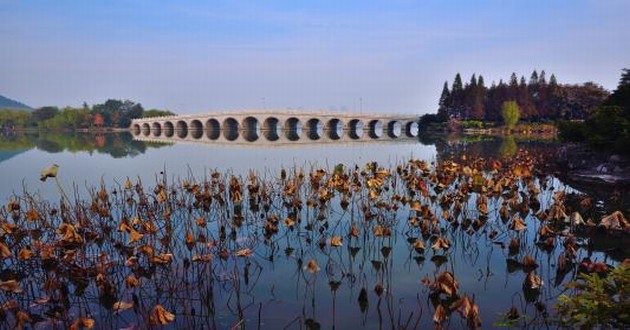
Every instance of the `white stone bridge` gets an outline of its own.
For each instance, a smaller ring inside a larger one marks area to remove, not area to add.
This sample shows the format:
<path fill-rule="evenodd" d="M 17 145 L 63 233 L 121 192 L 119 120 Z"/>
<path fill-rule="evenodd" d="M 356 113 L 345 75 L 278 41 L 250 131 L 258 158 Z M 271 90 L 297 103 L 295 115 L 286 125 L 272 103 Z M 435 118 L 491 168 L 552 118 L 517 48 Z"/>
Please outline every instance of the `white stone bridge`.
<path fill-rule="evenodd" d="M 418 117 L 410 115 L 351 113 L 317 112 L 285 110 L 250 110 L 239 112 L 222 112 L 202 114 L 170 116 L 134 119 L 129 127 L 132 133 L 137 139 L 160 141 L 219 142 L 252 143 L 295 142 L 299 143 L 359 141 L 366 140 L 384 140 L 414 137 L 418 135 Z"/>

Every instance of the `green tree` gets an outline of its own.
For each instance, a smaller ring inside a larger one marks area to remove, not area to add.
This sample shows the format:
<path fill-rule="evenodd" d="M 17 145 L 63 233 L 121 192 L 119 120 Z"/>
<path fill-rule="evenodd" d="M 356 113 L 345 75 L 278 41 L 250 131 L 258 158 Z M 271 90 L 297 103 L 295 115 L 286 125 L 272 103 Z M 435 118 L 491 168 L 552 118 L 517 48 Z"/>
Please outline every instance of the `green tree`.
<path fill-rule="evenodd" d="M 507 101 L 503 102 L 502 107 L 502 115 L 505 126 L 509 129 L 513 129 L 516 124 L 520 118 L 520 109 L 516 101 Z"/>
<path fill-rule="evenodd" d="M 47 106 L 36 109 L 32 113 L 32 118 L 35 124 L 37 125 L 42 122 L 53 118 L 58 114 L 59 114 L 59 110 L 57 107 L 51 106 Z"/>
<path fill-rule="evenodd" d="M 176 115 L 176 114 L 168 110 L 151 109 L 149 110 L 145 110 L 143 114 L 143 118 L 147 118 L 165 116 L 169 116 Z"/>
<path fill-rule="evenodd" d="M 125 101 L 110 99 L 103 104 L 94 105 L 92 109 L 93 114 L 101 114 L 104 118 L 104 122 L 105 126 L 120 127 L 127 127 L 131 124 L 131 120 L 135 118 L 141 118 L 144 111 L 141 104 L 127 100 Z"/>
<path fill-rule="evenodd" d="M 623 115 L 630 120 L 630 69 L 623 69 L 619 84 L 617 88 L 608 98 L 605 103 L 605 105 L 614 106 L 619 106 L 623 108 Z"/>

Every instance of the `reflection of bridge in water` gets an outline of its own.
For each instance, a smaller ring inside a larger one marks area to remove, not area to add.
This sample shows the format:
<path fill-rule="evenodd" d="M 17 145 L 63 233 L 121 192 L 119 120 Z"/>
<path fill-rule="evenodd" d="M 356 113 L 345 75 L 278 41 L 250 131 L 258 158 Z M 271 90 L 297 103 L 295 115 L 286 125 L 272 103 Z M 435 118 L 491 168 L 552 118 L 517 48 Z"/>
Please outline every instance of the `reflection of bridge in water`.
<path fill-rule="evenodd" d="M 416 137 L 418 133 L 418 116 L 396 115 L 292 111 L 287 110 L 273 111 L 264 111 L 255 110 L 244 112 L 229 112 L 133 119 L 130 128 L 135 138 L 141 140 L 172 142 L 180 141 L 197 142 L 223 142 L 252 144 L 271 143 L 311 144 L 317 142 L 338 142 L 383 141 Z"/>

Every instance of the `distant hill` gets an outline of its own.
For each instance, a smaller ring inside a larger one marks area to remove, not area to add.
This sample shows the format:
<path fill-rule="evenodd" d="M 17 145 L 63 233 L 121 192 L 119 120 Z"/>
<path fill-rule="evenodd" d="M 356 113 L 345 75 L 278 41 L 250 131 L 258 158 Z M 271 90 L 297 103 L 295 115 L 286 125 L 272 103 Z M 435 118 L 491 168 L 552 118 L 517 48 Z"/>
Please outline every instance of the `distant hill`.
<path fill-rule="evenodd" d="M 8 98 L 1 95 L 0 96 L 0 109 L 6 109 L 27 110 L 32 110 L 32 108 L 22 103 Z"/>

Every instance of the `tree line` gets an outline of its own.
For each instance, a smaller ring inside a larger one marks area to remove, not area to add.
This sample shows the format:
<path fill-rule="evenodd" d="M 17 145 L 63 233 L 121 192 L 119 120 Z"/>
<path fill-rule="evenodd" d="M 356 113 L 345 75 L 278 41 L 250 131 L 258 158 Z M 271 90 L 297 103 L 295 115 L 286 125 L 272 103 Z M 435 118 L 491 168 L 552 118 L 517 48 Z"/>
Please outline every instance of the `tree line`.
<path fill-rule="evenodd" d="M 595 107 L 600 106 L 610 94 L 603 87 L 591 82 L 580 84 L 560 84 L 553 73 L 547 81 L 545 70 L 538 72 L 534 69 L 528 82 L 523 75 L 519 79 L 514 72 L 507 83 L 500 79 L 498 85 L 494 82 L 487 88 L 484 79 L 481 75 L 473 74 L 468 82 L 464 84 L 461 75 L 457 73 L 450 88 L 446 81 L 441 94 L 437 116 L 442 122 L 453 118 L 461 120 L 478 120 L 494 122 L 502 121 L 502 107 L 505 102 L 514 101 L 520 110 L 520 119 L 527 121 L 583 120 L 589 117 Z"/>
<path fill-rule="evenodd" d="M 584 142 L 598 149 L 610 150 L 626 154 L 630 154 L 630 114 L 630 69 L 623 69 L 621 77 L 617 87 L 606 99 L 601 105 L 595 108 L 588 118 L 584 121 L 565 121 L 559 123 L 560 136 L 563 140 L 577 142 Z"/>
<path fill-rule="evenodd" d="M 55 106 L 47 106 L 41 107 L 32 111 L 21 110 L 5 109 L 0 110 L 0 129 L 26 129 L 30 128 L 59 130 L 64 129 L 116 128 L 125 128 L 130 126 L 132 118 L 143 118 L 170 115 L 174 115 L 174 113 L 167 110 L 159 110 L 157 109 L 145 110 L 141 104 L 128 100 L 123 100 L 109 99 L 103 103 L 90 106 L 85 102 L 82 107 L 77 108 L 68 106 L 61 109 Z"/>

